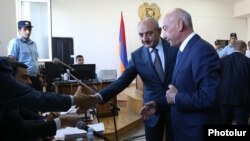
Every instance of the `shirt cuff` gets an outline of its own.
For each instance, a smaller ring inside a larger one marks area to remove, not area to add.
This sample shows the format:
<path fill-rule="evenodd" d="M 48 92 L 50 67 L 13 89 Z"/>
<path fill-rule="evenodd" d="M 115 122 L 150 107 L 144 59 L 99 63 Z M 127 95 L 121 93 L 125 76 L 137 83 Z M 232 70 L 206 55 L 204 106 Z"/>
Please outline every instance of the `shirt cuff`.
<path fill-rule="evenodd" d="M 55 121 L 57 130 L 61 128 L 61 122 L 59 118 L 55 118 L 54 121 Z"/>
<path fill-rule="evenodd" d="M 71 105 L 74 105 L 74 96 L 70 95 L 71 101 Z"/>
<path fill-rule="evenodd" d="M 103 103 L 103 99 L 101 95 L 99 94 L 101 93 L 96 93 L 95 95 L 99 97 L 99 103 Z"/>
<path fill-rule="evenodd" d="M 173 104 L 175 104 L 175 98 L 176 98 L 176 95 L 174 96 L 174 98 L 173 98 Z M 176 93 L 177 94 L 177 93 Z"/>

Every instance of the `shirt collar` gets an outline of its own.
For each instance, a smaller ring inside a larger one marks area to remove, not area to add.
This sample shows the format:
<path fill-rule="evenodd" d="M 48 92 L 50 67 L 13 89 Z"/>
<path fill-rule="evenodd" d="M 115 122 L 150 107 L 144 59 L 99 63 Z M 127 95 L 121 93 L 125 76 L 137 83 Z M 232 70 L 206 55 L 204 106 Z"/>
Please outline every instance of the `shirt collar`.
<path fill-rule="evenodd" d="M 192 37 L 196 35 L 196 33 L 192 32 L 192 33 L 188 35 L 188 37 L 184 40 L 179 48 L 179 49 L 182 53 L 185 48 L 187 44 L 191 39 Z"/>
<path fill-rule="evenodd" d="M 158 43 L 155 48 L 159 50 L 157 51 L 162 50 L 163 50 L 162 44 L 162 40 L 160 38 L 158 42 Z M 152 52 L 153 48 L 149 48 L 149 51 Z"/>
<path fill-rule="evenodd" d="M 23 38 L 24 37 L 19 36 L 18 38 L 23 42 L 30 43 L 34 42 L 32 40 Z"/>

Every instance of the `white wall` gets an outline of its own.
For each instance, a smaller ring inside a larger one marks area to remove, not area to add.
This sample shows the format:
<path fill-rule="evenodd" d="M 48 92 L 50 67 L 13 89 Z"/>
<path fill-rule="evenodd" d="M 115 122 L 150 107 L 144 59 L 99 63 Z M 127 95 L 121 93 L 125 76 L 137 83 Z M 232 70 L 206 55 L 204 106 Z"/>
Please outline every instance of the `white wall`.
<path fill-rule="evenodd" d="M 234 5 L 234 12 L 235 10 L 234 15 L 235 17 L 245 19 L 247 20 L 247 38 L 249 42 L 250 38 L 250 31 L 249 33 L 250 29 L 250 11 L 249 7 L 250 3 L 250 0 L 244 0 L 239 2 L 235 4 Z"/>
<path fill-rule="evenodd" d="M 137 32 L 137 24 L 140 20 L 137 12 L 139 6 L 145 2 L 144 0 L 104 0 L 106 1 L 94 0 L 89 1 L 83 0 L 52 0 L 51 6 L 52 8 L 52 36 L 57 37 L 74 37 L 74 43 L 75 55 L 80 54 L 84 55 L 86 63 L 94 63 L 97 65 L 97 69 L 117 69 L 119 73 L 119 57 L 117 48 L 119 36 L 120 12 L 123 11 L 124 21 L 125 22 L 128 58 L 130 58 L 130 53 L 141 45 Z M 162 25 L 162 20 L 166 12 L 173 8 L 179 7 L 185 9 L 192 15 L 195 32 L 201 35 L 202 38 L 213 44 L 216 39 L 229 39 L 229 33 L 234 32 L 238 33 L 238 38 L 247 41 L 247 36 L 249 23 L 247 24 L 246 19 L 238 18 L 234 18 L 234 9 L 233 4 L 229 3 L 216 2 L 212 1 L 200 0 L 147 0 L 148 4 L 155 3 L 159 6 L 162 15 L 159 21 L 160 25 Z M 15 4 L 14 0 L 1 0 L 0 11 L 1 22 L 0 31 L 0 55 L 7 55 L 6 45 L 10 39 L 16 36 Z"/>
<path fill-rule="evenodd" d="M 75 55 L 80 54 L 85 56 L 86 63 L 97 63 L 97 69 L 115 69 L 119 70 L 119 57 L 117 49 L 119 35 L 120 13 L 122 10 L 125 22 L 128 58 L 130 58 L 130 53 L 141 45 L 141 41 L 140 43 L 137 32 L 137 24 L 140 20 L 137 12 L 139 6 L 145 2 L 144 0 L 105 0 L 105 2 L 97 0 L 86 1 L 80 0 L 52 0 L 52 36 L 67 37 L 74 37 L 74 43 Z M 162 25 L 162 20 L 166 12 L 173 8 L 179 7 L 187 10 L 192 16 L 195 31 L 199 34 L 206 40 L 213 44 L 216 39 L 229 39 L 229 34 L 232 32 L 237 32 L 239 40 L 240 39 L 246 40 L 246 19 L 235 19 L 233 12 L 233 4 L 227 3 L 218 3 L 206 1 L 188 0 L 177 1 L 175 0 L 158 0 L 157 2 L 153 0 L 146 1 L 150 4 L 154 2 L 159 6 L 162 15 L 159 21 L 160 25 Z"/>
<path fill-rule="evenodd" d="M 9 40 L 11 40 L 14 36 L 15 38 L 17 34 L 17 30 L 16 14 L 16 10 L 15 0 L 1 0 L 0 5 L 0 56 L 6 56 L 7 54 L 7 47 Z"/>

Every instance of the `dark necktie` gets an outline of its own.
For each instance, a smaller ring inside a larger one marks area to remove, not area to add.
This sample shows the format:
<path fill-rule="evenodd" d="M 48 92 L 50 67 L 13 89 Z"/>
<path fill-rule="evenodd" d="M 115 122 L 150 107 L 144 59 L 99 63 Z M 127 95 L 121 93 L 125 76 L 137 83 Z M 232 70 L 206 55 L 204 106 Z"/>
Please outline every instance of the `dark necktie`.
<path fill-rule="evenodd" d="M 155 52 L 155 57 L 154 66 L 162 82 L 164 81 L 165 76 L 162 65 L 158 52 L 158 49 L 154 48 L 156 49 L 153 49 L 154 54 Z"/>
<path fill-rule="evenodd" d="M 181 53 L 183 53 L 179 50 L 177 54 L 177 55 L 175 66 L 175 70 L 177 66 L 181 57 Z"/>

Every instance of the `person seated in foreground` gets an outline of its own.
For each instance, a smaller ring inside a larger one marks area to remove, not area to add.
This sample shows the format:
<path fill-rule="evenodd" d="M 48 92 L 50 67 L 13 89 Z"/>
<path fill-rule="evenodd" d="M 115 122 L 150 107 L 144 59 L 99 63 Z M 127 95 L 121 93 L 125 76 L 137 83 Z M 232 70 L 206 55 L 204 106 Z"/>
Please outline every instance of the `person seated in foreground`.
<path fill-rule="evenodd" d="M 47 140 L 52 140 L 54 135 L 56 134 L 56 130 L 61 127 L 70 126 L 75 127 L 76 123 L 76 122 L 80 120 L 80 116 L 59 116 L 61 117 L 56 116 L 55 117 L 56 113 L 50 113 L 47 117 L 47 118 L 42 116 L 37 113 L 27 109 L 23 108 L 16 108 L 8 107 L 4 112 L 3 120 L 4 122 L 1 129 L 4 129 L 5 136 L 2 138 L 8 140 L 10 139 L 6 139 L 12 135 L 14 130 L 15 140 L 30 140 L 32 141 L 40 139 Z M 25 64 L 18 62 L 11 62 L 11 65 L 13 69 L 13 75 L 15 79 L 19 82 L 24 85 L 31 85 L 32 83 L 28 74 L 27 66 Z"/>

